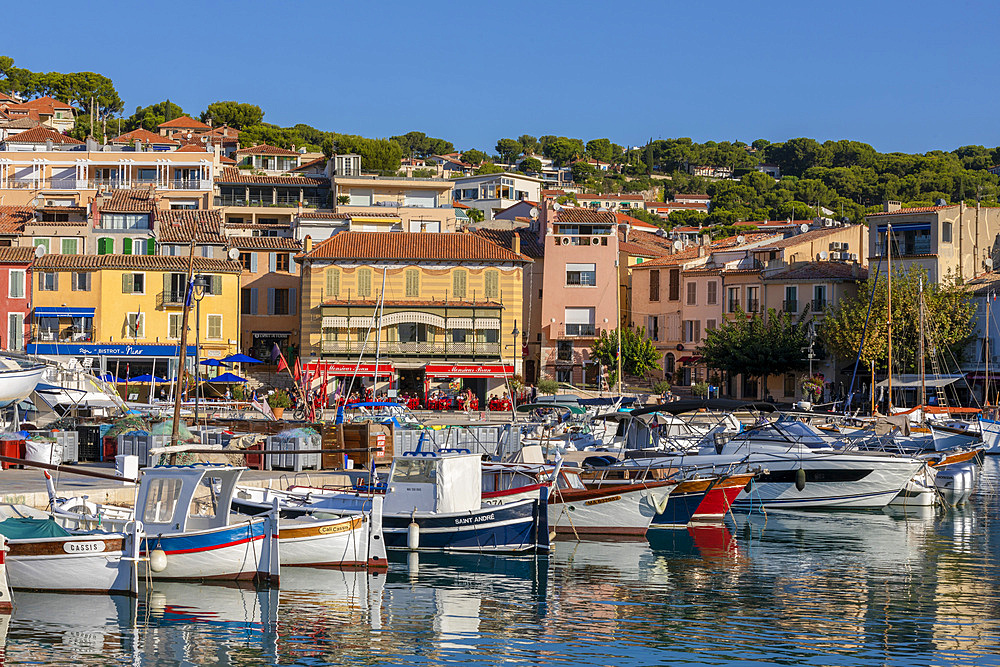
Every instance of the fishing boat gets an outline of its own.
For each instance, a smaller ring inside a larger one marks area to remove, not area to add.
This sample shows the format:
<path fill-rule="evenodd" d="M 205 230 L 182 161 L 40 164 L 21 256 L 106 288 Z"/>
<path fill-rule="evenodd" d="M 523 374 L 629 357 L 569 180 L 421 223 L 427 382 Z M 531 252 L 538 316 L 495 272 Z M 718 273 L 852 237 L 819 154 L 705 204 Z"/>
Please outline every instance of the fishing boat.
<path fill-rule="evenodd" d="M 250 517 L 233 517 L 229 510 L 237 484 L 245 468 L 211 464 L 196 464 L 188 466 L 162 466 L 142 469 L 135 508 L 144 530 L 140 550 L 142 576 L 148 575 L 155 579 L 235 580 L 254 579 L 276 582 L 279 576 L 278 531 L 276 512 Z M 94 524 L 95 515 L 72 511 L 73 499 L 61 502 L 53 498 L 54 492 L 50 486 L 53 514 L 64 520 L 72 520 L 83 527 Z M 105 525 L 115 525 L 116 521 L 104 508 L 98 507 L 98 514 Z"/>
<path fill-rule="evenodd" d="M 29 397 L 40 381 L 47 367 L 45 364 L 41 364 L 4 355 L 0 355 L 0 407 L 7 407 Z"/>
<path fill-rule="evenodd" d="M 484 505 L 482 497 L 481 456 L 465 450 L 444 449 L 433 452 L 422 451 L 410 452 L 394 457 L 386 485 L 382 515 L 382 528 L 387 550 L 463 551 L 501 553 L 530 553 L 547 551 L 549 546 L 547 516 L 548 486 L 539 488 L 535 497 L 498 505 Z M 262 509 L 270 502 L 278 502 L 283 516 L 296 517 L 318 513 L 355 515 L 372 511 L 374 494 L 358 491 L 350 493 L 313 489 L 305 490 L 292 488 L 281 492 L 270 489 L 256 490 L 243 486 L 233 500 L 234 511 L 251 514 Z"/>
<path fill-rule="evenodd" d="M 7 554 L 4 558 L 8 584 L 14 589 L 84 593 L 115 593 L 136 595 L 138 591 L 138 548 L 142 527 L 140 522 L 129 522 L 121 532 L 97 531 L 74 533 L 43 512 L 22 506 L 5 506 L 3 513 L 6 518 L 0 522 L 0 537 L 5 537 Z"/>

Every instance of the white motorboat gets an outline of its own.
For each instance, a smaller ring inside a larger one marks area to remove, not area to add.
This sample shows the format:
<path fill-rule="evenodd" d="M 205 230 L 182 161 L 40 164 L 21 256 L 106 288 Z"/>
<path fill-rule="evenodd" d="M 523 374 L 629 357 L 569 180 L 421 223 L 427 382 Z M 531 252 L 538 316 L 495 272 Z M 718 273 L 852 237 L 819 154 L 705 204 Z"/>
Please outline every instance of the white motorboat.
<path fill-rule="evenodd" d="M 0 355 L 0 407 L 6 407 L 28 398 L 35 389 L 46 369 L 45 365 Z"/>

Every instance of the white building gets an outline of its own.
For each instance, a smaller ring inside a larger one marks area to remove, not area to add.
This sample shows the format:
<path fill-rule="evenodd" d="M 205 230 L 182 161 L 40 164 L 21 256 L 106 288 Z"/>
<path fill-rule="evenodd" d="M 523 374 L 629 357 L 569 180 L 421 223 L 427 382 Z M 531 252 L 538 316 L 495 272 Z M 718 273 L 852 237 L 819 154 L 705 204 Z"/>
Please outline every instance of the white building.
<path fill-rule="evenodd" d="M 453 197 L 455 202 L 483 211 L 487 220 L 492 220 L 495 214 L 508 208 L 519 201 L 527 200 L 539 202 L 543 183 L 541 179 L 517 173 L 503 172 L 501 173 L 466 177 L 454 179 Z"/>

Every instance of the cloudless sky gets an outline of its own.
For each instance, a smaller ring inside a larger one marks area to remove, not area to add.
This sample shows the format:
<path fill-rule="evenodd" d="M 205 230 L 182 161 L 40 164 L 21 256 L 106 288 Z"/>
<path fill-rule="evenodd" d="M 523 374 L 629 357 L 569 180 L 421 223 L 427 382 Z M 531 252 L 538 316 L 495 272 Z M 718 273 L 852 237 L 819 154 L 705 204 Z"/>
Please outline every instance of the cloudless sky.
<path fill-rule="evenodd" d="M 475 147 L 492 152 L 498 137 L 553 134 L 587 139 L 605 137 L 624 145 L 644 144 L 649 138 L 690 137 L 696 140 L 782 140 L 800 136 L 867 141 L 880 151 L 923 152 L 971 144 L 1000 145 L 998 39 L 1000 4 L 995 0 L 878 0 L 827 2 L 768 0 L 570 2 L 561 0 L 483 2 L 295 0 L 189 1 L 162 2 L 49 0 L 45 3 L 5 2 L 0 23 L 0 54 L 14 57 L 15 65 L 35 71 L 96 71 L 111 78 L 125 103 L 125 114 L 168 97 L 194 116 L 215 100 L 236 100 L 261 105 L 268 121 L 282 126 L 303 122 L 321 129 L 381 138 L 416 130 L 452 141 L 460 149 Z"/>

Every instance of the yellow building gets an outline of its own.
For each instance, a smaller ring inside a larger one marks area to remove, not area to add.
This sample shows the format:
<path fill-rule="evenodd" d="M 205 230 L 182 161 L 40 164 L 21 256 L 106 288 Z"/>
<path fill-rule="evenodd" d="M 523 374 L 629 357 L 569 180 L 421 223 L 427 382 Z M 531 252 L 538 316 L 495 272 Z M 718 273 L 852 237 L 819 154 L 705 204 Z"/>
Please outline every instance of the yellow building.
<path fill-rule="evenodd" d="M 376 348 L 380 359 L 378 390 L 396 388 L 409 395 L 422 395 L 430 390 L 460 384 L 477 394 L 482 404 L 489 396 L 505 392 L 508 377 L 521 371 L 521 334 L 513 331 L 522 327 L 522 273 L 530 258 L 478 235 L 462 233 L 426 233 L 342 232 L 311 248 L 308 240 L 302 260 L 301 355 L 308 368 L 324 369 L 333 376 L 366 375 L 365 387 L 373 383 Z"/>
<path fill-rule="evenodd" d="M 34 261 L 33 272 L 31 341 L 27 348 L 29 353 L 79 360 L 84 365 L 110 372 L 121 378 L 149 373 L 166 378 L 174 377 L 176 372 L 187 278 L 188 257 L 144 255 L 64 255 L 48 254 Z M 197 290 L 189 315 L 188 353 L 193 364 L 196 335 L 200 340 L 200 358 L 219 358 L 238 352 L 240 325 L 239 298 L 240 262 L 194 257 L 194 274 L 206 276 L 205 287 Z"/>

